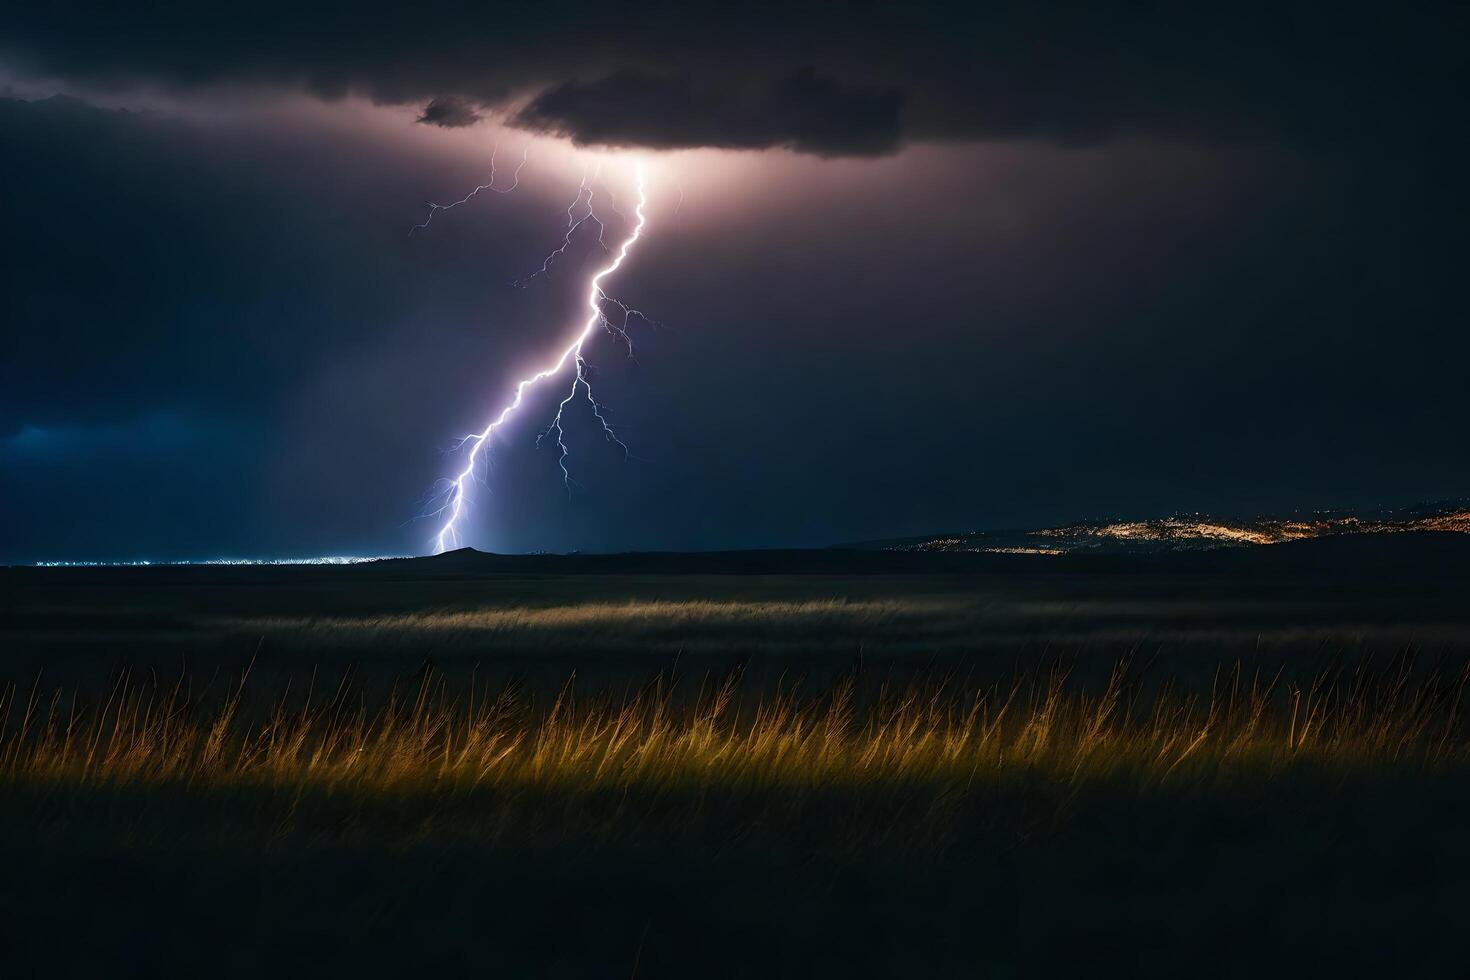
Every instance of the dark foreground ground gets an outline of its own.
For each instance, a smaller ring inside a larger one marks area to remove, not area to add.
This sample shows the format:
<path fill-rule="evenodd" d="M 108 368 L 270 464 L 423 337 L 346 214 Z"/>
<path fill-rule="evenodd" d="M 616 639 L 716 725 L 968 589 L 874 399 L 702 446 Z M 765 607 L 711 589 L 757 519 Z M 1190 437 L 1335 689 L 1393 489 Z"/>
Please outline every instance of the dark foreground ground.
<path fill-rule="evenodd" d="M 1051 565 L 1008 561 L 842 567 L 841 558 L 529 561 L 476 558 L 364 568 L 0 569 L 0 683 L 10 685 L 0 766 L 0 967 L 6 976 L 482 975 L 516 977 L 1463 976 L 1470 786 L 1456 687 L 1470 651 L 1469 566 L 1457 541 L 1180 562 Z M 97 716 L 119 684 L 175 693 L 146 711 L 199 711 L 240 689 L 239 713 L 268 738 L 279 705 L 307 706 L 345 688 L 366 714 L 427 685 L 458 712 L 467 692 L 514 689 L 525 718 L 545 718 L 573 675 L 577 697 L 616 699 L 654 690 L 678 711 L 716 681 L 734 676 L 748 707 L 784 692 L 819 699 L 848 682 L 861 719 L 894 690 L 1026 689 L 1028 718 L 1044 715 L 1033 680 L 1061 673 L 1077 720 L 1096 710 L 1120 661 L 1133 723 L 1108 715 L 1113 740 L 1085 755 L 1086 723 L 1070 726 L 1063 748 L 1030 753 L 1031 728 L 965 779 L 905 762 L 873 778 L 832 763 L 752 777 L 715 750 L 689 757 L 709 772 L 611 783 L 531 772 L 492 785 L 402 774 L 362 783 L 202 769 L 164 778 L 20 762 L 52 714 L 60 745 L 71 719 Z M 1268 721 L 1246 749 L 1137 748 L 1132 734 L 1209 728 L 1219 690 L 1260 680 Z M 1350 719 L 1357 698 L 1384 717 L 1417 712 L 1402 741 L 1380 752 Z M 1302 740 L 1313 697 L 1340 728 Z"/>

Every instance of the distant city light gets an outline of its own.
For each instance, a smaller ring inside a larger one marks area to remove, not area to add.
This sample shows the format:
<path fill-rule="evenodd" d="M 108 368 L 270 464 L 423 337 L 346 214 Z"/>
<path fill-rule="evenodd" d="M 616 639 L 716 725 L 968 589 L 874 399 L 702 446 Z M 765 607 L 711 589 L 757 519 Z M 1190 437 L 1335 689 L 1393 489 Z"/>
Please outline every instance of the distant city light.
<path fill-rule="evenodd" d="M 332 556 L 286 559 L 246 559 L 224 558 L 193 560 L 152 561 L 148 560 L 114 561 L 36 561 L 33 567 L 132 567 L 155 566 L 211 566 L 216 565 L 237 566 L 314 565 L 352 565 L 404 557 L 387 555 L 383 556 Z"/>

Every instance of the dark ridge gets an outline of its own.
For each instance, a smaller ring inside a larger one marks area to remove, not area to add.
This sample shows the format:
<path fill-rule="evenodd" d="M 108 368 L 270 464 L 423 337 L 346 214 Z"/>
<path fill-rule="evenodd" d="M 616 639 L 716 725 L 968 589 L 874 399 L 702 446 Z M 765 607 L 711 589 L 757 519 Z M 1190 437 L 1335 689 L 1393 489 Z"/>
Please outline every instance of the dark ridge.
<path fill-rule="evenodd" d="M 1305 572 L 1356 576 L 1380 574 L 1460 577 L 1470 575 L 1470 535 L 1451 532 L 1418 531 L 1327 536 L 1264 546 L 1147 554 L 1089 554 L 1039 555 L 978 552 L 909 552 L 853 549 L 773 550 L 682 553 L 670 552 L 514 556 L 485 553 L 467 548 L 428 558 L 395 559 L 360 567 L 365 572 L 380 572 L 402 567 L 429 574 L 749 574 L 1068 573 Z"/>
<path fill-rule="evenodd" d="M 1409 531 L 1401 532 L 1326 536 L 1276 544 L 1158 555 L 1159 568 L 1198 569 L 1222 572 L 1274 572 L 1339 577 L 1379 577 L 1401 579 L 1470 578 L 1470 534 L 1442 531 Z"/>
<path fill-rule="evenodd" d="M 1470 535 L 1451 532 L 1404 532 L 1332 536 L 1264 546 L 1147 554 L 1088 554 L 1039 555 L 972 552 L 909 552 L 843 549 L 623 553 L 619 554 L 505 555 L 465 548 L 432 557 L 390 559 L 351 566 L 230 566 L 16 567 L 0 569 L 0 582 L 71 581 L 167 584 L 232 583 L 243 584 L 324 581 L 378 581 L 555 575 L 880 575 L 937 574 L 981 575 L 1126 574 L 1292 577 L 1308 576 L 1353 581 L 1429 582 L 1470 580 Z"/>

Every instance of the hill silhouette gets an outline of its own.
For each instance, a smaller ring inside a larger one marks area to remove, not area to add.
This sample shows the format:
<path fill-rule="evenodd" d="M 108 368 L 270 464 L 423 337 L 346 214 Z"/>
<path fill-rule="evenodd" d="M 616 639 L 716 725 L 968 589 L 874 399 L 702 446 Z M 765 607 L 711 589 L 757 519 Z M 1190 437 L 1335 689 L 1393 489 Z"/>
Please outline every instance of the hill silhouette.
<path fill-rule="evenodd" d="M 431 557 L 386 560 L 343 570 L 365 575 L 402 574 L 451 577 L 508 574 L 815 575 L 914 574 L 1044 574 L 1067 573 L 1115 574 L 1187 573 L 1344 576 L 1349 577 L 1470 578 L 1470 535 L 1439 530 L 1325 536 L 1266 546 L 1138 554 L 1086 553 L 1050 555 L 979 552 L 930 552 L 867 550 L 854 548 L 545 555 L 502 555 L 465 548 Z"/>

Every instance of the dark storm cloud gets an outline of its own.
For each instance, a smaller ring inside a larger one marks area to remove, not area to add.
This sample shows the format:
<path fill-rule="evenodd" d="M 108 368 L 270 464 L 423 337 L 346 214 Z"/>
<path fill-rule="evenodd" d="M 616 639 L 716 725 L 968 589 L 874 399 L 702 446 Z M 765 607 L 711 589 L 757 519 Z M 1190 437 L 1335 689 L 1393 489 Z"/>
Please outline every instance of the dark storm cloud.
<path fill-rule="evenodd" d="M 458 128 L 470 126 L 480 122 L 481 116 L 471 104 L 454 97 L 441 96 L 433 99 L 425 106 L 416 120 L 418 123 L 438 126 L 446 128 Z"/>
<path fill-rule="evenodd" d="M 1464 5 L 1432 3 L 1391 14 L 1378 4 L 1271 3 L 1158 5 L 994 3 L 787 2 L 700 6 L 662 1 L 623 4 L 581 1 L 512 6 L 432 0 L 412 5 L 367 3 L 310 10 L 278 1 L 247 5 L 99 5 L 83 12 L 70 5 L 25 4 L 8 15 L 0 56 L 14 71 L 83 85 L 160 84 L 181 89 L 245 84 L 296 88 L 331 96 L 355 91 L 389 103 L 458 99 L 519 113 L 523 124 L 563 131 L 584 142 L 735 146 L 787 145 L 822 154 L 882 152 L 904 140 L 1021 137 L 1082 144 L 1127 133 L 1209 140 L 1282 140 L 1305 146 L 1369 147 L 1457 126 L 1456 92 L 1463 77 L 1460 42 L 1470 17 Z"/>
<path fill-rule="evenodd" d="M 825 156 L 882 154 L 896 149 L 901 139 L 900 116 L 904 96 L 898 90 L 847 86 L 807 68 L 756 93 L 699 82 L 695 78 L 622 71 L 592 82 L 569 81 L 543 91 L 513 117 L 517 126 L 567 135 L 580 144 L 635 145 L 661 148 L 707 147 L 757 149 L 779 146 Z"/>
<path fill-rule="evenodd" d="M 68 97 L 33 103 L 0 100 L 0 179 L 10 191 L 4 210 L 24 233 L 10 236 L 0 250 L 0 292 L 5 296 L 7 329 L 0 336 L 0 438 L 24 426 L 117 425 L 140 413 L 187 405 L 198 411 L 235 411 L 242 402 L 268 401 L 360 329 L 370 311 L 400 304 L 391 284 L 356 282 L 364 252 L 363 230 L 300 221 L 307 210 L 333 198 L 292 184 L 291 169 L 330 171 L 330 162 L 286 147 L 279 136 L 243 133 L 212 140 L 193 127 L 147 114 L 98 110 Z"/>

